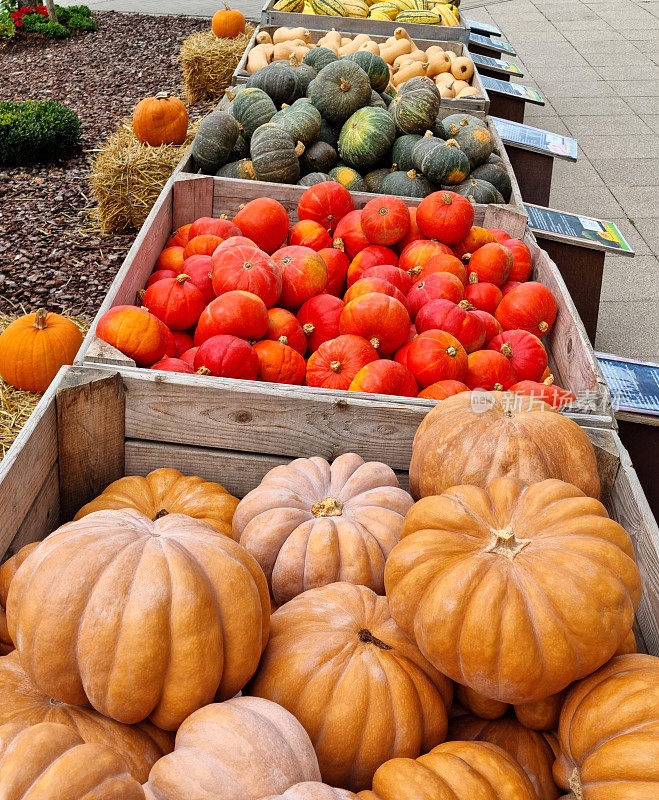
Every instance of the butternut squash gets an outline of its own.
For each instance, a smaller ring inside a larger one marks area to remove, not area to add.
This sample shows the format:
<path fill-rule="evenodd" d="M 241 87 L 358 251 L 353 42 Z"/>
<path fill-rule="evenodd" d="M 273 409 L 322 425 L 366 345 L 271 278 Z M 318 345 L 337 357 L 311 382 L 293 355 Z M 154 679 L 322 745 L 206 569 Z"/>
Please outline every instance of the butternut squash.
<path fill-rule="evenodd" d="M 273 60 L 277 61 L 280 60 L 288 60 L 292 54 L 294 54 L 296 49 L 299 45 L 299 42 L 288 41 L 277 43 L 274 46 Z"/>
<path fill-rule="evenodd" d="M 451 71 L 455 78 L 468 82 L 472 77 L 474 73 L 474 65 L 472 60 L 467 57 L 458 57 L 453 60 L 451 66 Z"/>
<path fill-rule="evenodd" d="M 459 92 L 466 88 L 469 88 L 469 84 L 465 81 L 459 80 L 455 80 L 451 87 L 457 96 Z"/>
<path fill-rule="evenodd" d="M 452 51 L 450 50 L 446 51 L 446 52 L 449 57 L 451 61 L 455 61 L 454 60 L 459 57 Z"/>
<path fill-rule="evenodd" d="M 443 72 L 445 73 L 438 74 L 435 78 L 435 83 L 439 86 L 443 85 L 447 86 L 451 86 L 455 83 L 455 79 L 450 72 Z"/>
<path fill-rule="evenodd" d="M 340 33 L 336 29 L 332 29 L 323 37 L 319 40 L 318 45 L 328 48 L 334 52 L 338 52 L 338 50 L 341 46 L 342 38 Z"/>
<path fill-rule="evenodd" d="M 248 54 L 246 64 L 246 71 L 252 74 L 266 66 L 270 63 L 272 56 L 271 50 L 274 50 L 274 46 L 270 44 L 259 44 L 252 48 L 252 49 Z"/>
<path fill-rule="evenodd" d="M 402 39 L 406 39 L 412 43 L 415 46 L 412 39 L 406 29 L 402 27 L 394 29 L 394 38 L 398 40 Z"/>
<path fill-rule="evenodd" d="M 455 97 L 455 93 L 452 88 L 446 85 L 438 85 L 438 89 L 441 97 L 444 98 L 451 98 Z"/>
<path fill-rule="evenodd" d="M 462 89 L 456 96 L 456 97 L 460 98 L 470 96 L 480 95 L 479 91 L 476 87 L 470 86 L 466 86 L 468 87 Z"/>
<path fill-rule="evenodd" d="M 361 45 L 371 40 L 368 34 L 359 34 L 351 40 L 349 38 L 346 43 L 339 48 L 339 55 L 342 56 L 349 55 L 352 53 L 357 51 Z"/>
<path fill-rule="evenodd" d="M 373 53 L 380 56 L 380 45 L 376 42 L 370 40 L 366 42 L 359 46 L 358 51 L 365 51 Z"/>
<path fill-rule="evenodd" d="M 274 33 L 272 40 L 275 45 L 281 43 L 299 39 L 306 43 L 311 40 L 311 35 L 309 30 L 303 27 L 293 28 L 279 27 Z"/>
<path fill-rule="evenodd" d="M 426 53 L 429 57 L 430 56 L 437 54 L 439 55 L 444 53 L 444 52 L 443 48 L 437 45 L 432 45 L 426 49 Z"/>
<path fill-rule="evenodd" d="M 256 44 L 272 44 L 272 38 L 267 31 L 261 31 L 256 37 Z"/>
<path fill-rule="evenodd" d="M 411 78 L 425 75 L 425 71 L 427 66 L 427 62 L 412 61 L 395 71 L 393 79 L 394 86 L 399 86 Z"/>
<path fill-rule="evenodd" d="M 388 63 L 393 64 L 395 60 L 398 56 L 411 53 L 412 49 L 412 42 L 407 39 L 400 39 L 389 45 L 380 45 L 380 56 Z"/>

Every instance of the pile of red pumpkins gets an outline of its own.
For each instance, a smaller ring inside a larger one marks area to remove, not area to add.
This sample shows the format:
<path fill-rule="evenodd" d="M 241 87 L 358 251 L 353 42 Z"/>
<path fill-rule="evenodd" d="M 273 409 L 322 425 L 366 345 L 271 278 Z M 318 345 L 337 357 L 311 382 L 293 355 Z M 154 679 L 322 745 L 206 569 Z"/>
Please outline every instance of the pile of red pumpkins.
<path fill-rule="evenodd" d="M 265 197 L 249 201 L 232 219 L 203 217 L 175 231 L 159 257 L 138 306 L 117 306 L 100 319 L 96 334 L 144 367 L 177 372 L 440 400 L 467 389 L 508 390 L 541 398 L 558 408 L 575 397 L 553 384 L 542 339 L 551 329 L 557 314 L 557 301 L 547 287 L 531 280 L 531 253 L 522 240 L 510 238 L 504 230 L 474 227 L 474 209 L 468 200 L 448 190 L 432 193 L 413 209 L 394 196 L 378 196 L 356 211 L 350 192 L 334 181 L 311 185 L 300 198 L 297 211 L 299 221 L 290 227 L 287 211 L 277 200 Z"/>

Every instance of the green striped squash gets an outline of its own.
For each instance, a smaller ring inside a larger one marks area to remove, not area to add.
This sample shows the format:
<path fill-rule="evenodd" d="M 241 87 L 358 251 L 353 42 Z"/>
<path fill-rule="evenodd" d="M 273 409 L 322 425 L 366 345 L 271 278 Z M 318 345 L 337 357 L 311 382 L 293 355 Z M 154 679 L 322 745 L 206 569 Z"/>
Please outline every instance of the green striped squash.
<path fill-rule="evenodd" d="M 344 123 L 339 139 L 339 154 L 345 163 L 359 170 L 366 171 L 388 154 L 395 138 L 395 123 L 388 111 L 380 108 L 365 107 L 358 110 Z"/>
<path fill-rule="evenodd" d="M 232 107 L 232 112 L 243 135 L 249 139 L 257 128 L 261 125 L 269 122 L 276 112 L 275 104 L 266 92 L 255 87 L 245 89 L 235 97 Z"/>
<path fill-rule="evenodd" d="M 361 175 L 355 170 L 345 165 L 340 165 L 331 170 L 329 174 L 331 180 L 335 181 L 352 191 L 367 191 L 367 187 Z"/>
<path fill-rule="evenodd" d="M 429 10 L 405 10 L 396 16 L 396 23 L 435 24 L 441 24 L 441 17 L 437 12 Z"/>
<path fill-rule="evenodd" d="M 374 53 L 367 51 L 358 51 L 347 56 L 347 59 L 356 62 L 364 71 L 368 76 L 372 87 L 377 93 L 385 90 L 389 83 L 390 75 L 388 66 L 382 57 Z"/>
<path fill-rule="evenodd" d="M 438 90 L 433 80 L 424 76 L 420 76 L 409 79 L 397 94 L 392 103 L 393 113 L 396 127 L 400 133 L 405 134 L 415 133 L 423 135 L 428 130 L 433 128 L 439 111 L 441 98 Z"/>
<path fill-rule="evenodd" d="M 338 0 L 310 0 L 311 7 L 316 14 L 340 17 L 345 17 L 349 16 L 348 12 L 344 4 Z"/>
<path fill-rule="evenodd" d="M 302 13 L 304 9 L 304 0 L 277 0 L 273 6 L 273 10 L 294 13 Z"/>

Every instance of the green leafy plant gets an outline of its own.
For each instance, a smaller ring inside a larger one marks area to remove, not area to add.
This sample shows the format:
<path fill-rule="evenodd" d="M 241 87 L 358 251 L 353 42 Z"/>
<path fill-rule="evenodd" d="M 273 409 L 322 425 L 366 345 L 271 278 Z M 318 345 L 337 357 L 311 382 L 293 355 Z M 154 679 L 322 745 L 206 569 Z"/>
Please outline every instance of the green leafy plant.
<path fill-rule="evenodd" d="M 70 37 L 70 30 L 59 22 L 47 21 L 42 23 L 36 28 L 36 32 L 50 38 L 57 38 L 61 39 Z"/>
<path fill-rule="evenodd" d="M 41 161 L 48 161 L 68 155 L 78 143 L 81 127 L 79 118 L 73 111 L 54 101 L 28 101 L 24 102 L 0 102 L 0 165 L 26 165 Z"/>
<path fill-rule="evenodd" d="M 10 12 L 5 10 L 0 10 L 0 40 L 12 38 L 16 33 L 16 28 L 12 19 Z"/>
<path fill-rule="evenodd" d="M 79 13 L 74 14 L 70 14 L 66 23 L 67 27 L 72 30 L 89 31 L 97 30 L 97 22 L 92 17 Z"/>

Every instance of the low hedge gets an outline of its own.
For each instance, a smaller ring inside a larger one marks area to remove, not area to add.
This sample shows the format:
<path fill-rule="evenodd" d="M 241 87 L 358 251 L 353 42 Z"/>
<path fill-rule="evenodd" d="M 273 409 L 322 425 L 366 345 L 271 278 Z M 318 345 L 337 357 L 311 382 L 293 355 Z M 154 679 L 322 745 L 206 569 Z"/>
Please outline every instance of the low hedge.
<path fill-rule="evenodd" d="M 0 166 L 28 165 L 36 162 L 49 161 L 66 156 L 76 147 L 80 137 L 81 125 L 78 116 L 68 108 L 54 101 L 27 101 L 25 102 L 0 102 Z"/>

